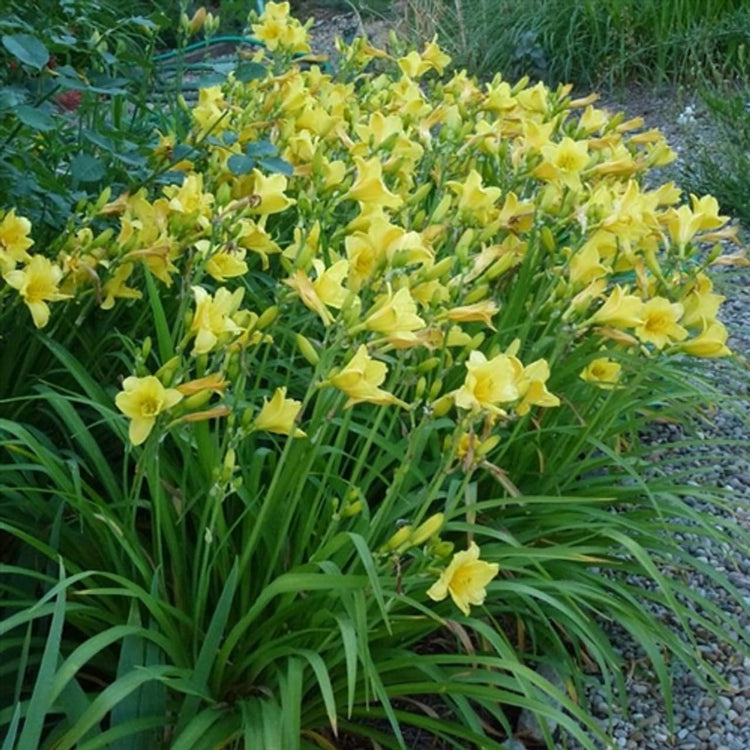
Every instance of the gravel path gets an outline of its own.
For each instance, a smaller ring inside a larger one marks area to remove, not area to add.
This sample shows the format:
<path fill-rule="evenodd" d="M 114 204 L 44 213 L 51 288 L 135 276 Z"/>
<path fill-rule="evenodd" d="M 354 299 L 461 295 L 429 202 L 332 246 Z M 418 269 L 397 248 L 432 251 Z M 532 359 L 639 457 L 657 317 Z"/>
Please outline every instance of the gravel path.
<path fill-rule="evenodd" d="M 716 644 L 711 634 L 698 628 L 693 632 L 704 656 L 726 680 L 729 688 L 713 698 L 690 672 L 678 670 L 674 676 L 675 733 L 669 731 L 659 687 L 654 676 L 637 670 L 627 680 L 629 715 L 624 718 L 594 683 L 586 695 L 592 713 L 601 723 L 613 743 L 609 747 L 630 750 L 750 750 L 750 660 L 729 646 Z M 738 357 L 734 360 L 702 360 L 697 363 L 703 373 L 709 372 L 714 385 L 732 397 L 725 408 L 719 408 L 711 421 L 699 426 L 704 439 L 731 437 L 739 443 L 726 451 L 717 464 L 713 448 L 691 451 L 702 484 L 726 489 L 734 518 L 750 530 L 750 379 L 747 362 L 750 357 L 750 268 L 721 268 L 715 272 L 717 289 L 727 297 L 720 316 L 730 332 L 729 345 Z M 710 123 L 696 100 L 672 91 L 657 93 L 634 89 L 605 98 L 598 106 L 645 117 L 647 127 L 660 127 L 679 156 L 677 163 L 653 175 L 660 183 L 673 179 L 680 184 L 680 159 L 689 158 L 685 137 L 685 121 L 704 138 L 711 138 Z M 697 536 L 684 535 L 681 541 L 698 560 L 725 574 L 745 598 L 742 606 L 697 573 L 691 575 L 690 584 L 736 618 L 737 627 L 750 631 L 750 551 L 729 550 Z M 315 51 L 333 53 L 333 40 L 338 34 L 348 40 L 365 30 L 376 43 L 384 44 L 388 22 L 363 19 L 355 13 L 338 13 L 309 7 L 309 13 L 319 19 L 312 28 Z M 624 631 L 609 627 L 612 638 L 627 664 L 645 664 L 645 653 Z M 680 426 L 667 425 L 656 428 L 649 439 L 653 445 L 669 451 L 668 444 L 685 436 Z M 508 745 L 515 750 L 531 750 L 518 739 Z"/>

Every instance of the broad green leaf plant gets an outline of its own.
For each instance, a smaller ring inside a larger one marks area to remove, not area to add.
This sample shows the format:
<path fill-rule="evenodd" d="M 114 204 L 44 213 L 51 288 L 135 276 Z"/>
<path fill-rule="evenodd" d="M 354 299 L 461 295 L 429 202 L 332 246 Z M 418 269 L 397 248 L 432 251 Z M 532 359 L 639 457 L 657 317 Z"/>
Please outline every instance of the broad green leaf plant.
<path fill-rule="evenodd" d="M 661 135 L 558 89 L 497 78 L 484 85 L 457 71 L 435 41 L 398 58 L 361 40 L 345 46 L 335 75 L 304 59 L 306 32 L 281 3 L 270 3 L 251 28 L 268 46 L 267 72 L 202 90 L 192 111 L 191 158 L 178 162 L 179 182 L 115 194 L 107 189 L 49 243 L 35 243 L 33 223 L 10 205 L 0 214 L 0 322 L 2 334 L 0 506 L 0 721 L 8 748 L 334 748 L 341 742 L 409 748 L 415 729 L 452 747 L 504 748 L 522 708 L 536 713 L 549 748 L 572 736 L 589 749 L 607 737 L 579 698 L 591 674 L 624 701 L 622 662 L 602 624 L 615 619 L 643 645 L 670 705 L 670 667 L 676 660 L 719 682 L 690 640 L 696 622 L 726 640 L 732 618 L 690 588 L 679 572 L 692 566 L 731 592 L 731 584 L 686 553 L 665 531 L 667 525 L 742 545 L 748 540 L 727 516 L 709 517 L 684 502 L 688 491 L 720 506 L 721 497 L 687 484 L 679 466 L 660 473 L 639 438 L 653 419 L 687 419 L 711 394 L 686 371 L 703 357 L 730 356 L 708 267 L 720 252 L 700 253 L 697 245 L 733 237 L 711 196 L 684 198 L 675 184 L 644 188 L 643 174 L 673 158 Z M 671 612 L 671 626 L 642 606 L 644 596 Z M 171 144 L 168 132 L 152 157 L 157 167 Z M 542 666 L 555 669 L 563 681 L 548 680 Z"/>

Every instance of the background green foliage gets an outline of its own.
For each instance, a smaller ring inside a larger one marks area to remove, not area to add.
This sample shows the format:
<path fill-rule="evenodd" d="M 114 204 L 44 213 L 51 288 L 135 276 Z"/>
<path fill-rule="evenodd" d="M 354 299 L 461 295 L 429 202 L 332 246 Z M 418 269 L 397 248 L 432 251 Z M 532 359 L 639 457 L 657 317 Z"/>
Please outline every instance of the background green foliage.
<path fill-rule="evenodd" d="M 750 49 L 750 8 L 741 0 L 531 0 L 524 2 L 506 0 L 407 0 L 407 20 L 423 34 L 437 31 L 459 65 L 465 65 L 478 75 L 489 76 L 500 70 L 511 80 L 527 74 L 553 83 L 567 82 L 596 87 L 635 80 L 650 83 L 680 80 L 693 80 L 701 77 L 730 78 L 747 74 Z"/>
<path fill-rule="evenodd" d="M 708 136 L 687 118 L 682 128 L 691 157 L 685 160 L 682 170 L 684 184 L 692 190 L 703 192 L 709 191 L 717 197 L 723 207 L 743 222 L 746 227 L 750 225 L 750 80 L 742 85 L 715 90 L 704 90 L 701 99 L 706 111 L 701 113 L 701 119 L 708 123 Z"/>
<path fill-rule="evenodd" d="M 59 307 L 49 328 L 37 333 L 22 306 L 0 308 L 3 335 L 0 390 L 0 731 L 7 734 L 4 748 L 99 748 L 326 747 L 337 731 L 389 747 L 407 746 L 412 727 L 459 746 L 501 747 L 485 727 L 507 735 L 521 707 L 552 717 L 589 748 L 602 731 L 569 697 L 585 688 L 581 660 L 596 664 L 613 701 L 625 698 L 621 659 L 599 623 L 614 616 L 646 649 L 669 705 L 669 659 L 685 662 L 708 680 L 720 680 L 692 649 L 691 628 L 696 621 L 723 640 L 732 620 L 685 584 L 676 570 L 701 565 L 664 534 L 664 523 L 731 544 L 747 544 L 747 535 L 729 520 L 699 513 L 684 501 L 687 494 L 724 508 L 722 495 L 696 487 L 695 467 L 675 461 L 656 465 L 642 437 L 653 419 L 685 421 L 718 397 L 685 361 L 621 357 L 634 373 L 626 388 L 595 393 L 577 375 L 599 351 L 567 341 L 552 303 L 559 281 L 540 235 L 533 234 L 525 262 L 495 290 L 505 297 L 493 343 L 500 350 L 511 333 L 529 343 L 524 355 L 557 361 L 549 386 L 576 406 L 521 420 L 489 458 L 510 475 L 465 477 L 443 439 L 446 422 L 364 405 L 343 413 L 333 391 L 314 395 L 306 389 L 332 362 L 313 367 L 299 354 L 294 337 L 301 330 L 319 344 L 328 343 L 315 321 L 284 297 L 273 341 L 234 366 L 238 380 L 230 429 L 207 421 L 155 432 L 143 451 L 128 446 L 126 424 L 112 403 L 123 373 L 154 371 L 167 364 L 185 336 L 189 268 L 168 293 L 146 272 L 139 278 L 144 300 L 101 313 L 93 293 Z M 105 185 L 118 192 L 145 184 L 156 195 L 170 164 L 147 159 L 162 129 L 185 134 L 188 123 L 174 93 L 166 106 L 151 107 L 147 96 L 155 77 L 153 28 L 120 16 L 113 5 L 49 3 L 45 24 L 25 17 L 20 3 L 2 34 L 31 34 L 60 59 L 57 75 L 3 47 L 0 53 L 20 66 L 6 71 L 0 96 L 2 203 L 34 219 L 36 244 L 49 256 L 76 248 L 82 225 L 100 233 L 107 225 L 91 202 Z M 403 521 L 418 522 L 439 505 L 448 511 L 448 536 L 459 541 L 474 533 L 488 559 L 499 560 L 505 575 L 493 583 L 491 609 L 459 623 L 450 610 L 424 607 L 424 590 L 435 577 L 423 548 L 393 555 L 377 552 Z M 512 27 L 510 71 L 582 76 L 580 53 L 556 5 L 548 2 L 535 27 L 520 16 Z M 281 382 L 310 408 L 304 427 L 315 440 L 297 441 L 256 433 L 239 439 L 243 408 L 267 394 L 270 382 Z M 434 16 L 480 73 L 500 64 L 481 4 L 464 1 L 464 17 Z M 643 69 L 618 44 L 600 38 L 610 23 L 589 4 L 581 17 L 583 51 L 597 39 L 606 54 L 588 74 L 610 81 Z M 259 311 L 276 300 L 258 261 L 242 284 Z M 80 109 L 64 115 L 51 103 L 58 87 L 82 93 Z M 654 618 L 640 605 L 643 595 L 669 607 L 676 627 Z M 564 692 L 537 672 L 550 663 L 567 679 Z M 209 161 L 204 142 L 180 152 L 171 155 Z M 288 245 L 294 226 L 273 220 L 270 226 Z M 62 34 L 73 12 L 83 30 L 69 39 Z M 416 380 L 398 374 L 392 387 L 413 388 Z M 443 375 L 443 368 L 427 372 L 427 390 Z M 700 569 L 719 586 L 728 585 L 715 570 Z M 730 110 L 734 129 L 745 123 L 739 108 Z M 90 39 L 94 31 L 107 35 L 106 49 Z M 683 70 L 666 56 L 663 73 Z M 445 388 L 461 385 L 455 367 Z M 557 227 L 566 243 L 574 227 Z M 642 31 L 631 18 L 628 34 Z"/>

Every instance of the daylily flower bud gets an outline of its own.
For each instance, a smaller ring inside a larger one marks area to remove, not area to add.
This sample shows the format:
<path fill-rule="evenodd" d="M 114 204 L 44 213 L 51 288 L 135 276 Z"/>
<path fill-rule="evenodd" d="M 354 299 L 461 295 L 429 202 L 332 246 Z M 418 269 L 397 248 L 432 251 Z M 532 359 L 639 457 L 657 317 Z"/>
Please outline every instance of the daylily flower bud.
<path fill-rule="evenodd" d="M 413 527 L 410 525 L 404 525 L 394 533 L 391 537 L 380 549 L 381 552 L 389 552 L 398 549 L 403 551 L 402 547 L 409 539 L 412 533 Z"/>
<path fill-rule="evenodd" d="M 191 411 L 202 408 L 210 399 L 212 394 L 211 390 L 206 389 L 187 397 L 183 402 L 184 407 Z"/>
<path fill-rule="evenodd" d="M 341 517 L 351 517 L 360 514 L 364 508 L 364 504 L 362 500 L 358 500 L 345 506 L 341 512 Z"/>
<path fill-rule="evenodd" d="M 443 513 L 437 513 L 430 517 L 413 531 L 409 539 L 411 546 L 419 546 L 428 540 L 440 531 L 444 523 L 445 517 Z"/>
<path fill-rule="evenodd" d="M 442 198 L 431 215 L 430 220 L 435 223 L 440 222 L 444 217 L 452 204 L 453 196 L 449 194 L 445 194 Z"/>
<path fill-rule="evenodd" d="M 266 309 L 259 317 L 256 323 L 256 327 L 261 330 L 272 324 L 278 316 L 279 310 L 278 306 L 274 305 Z"/>
<path fill-rule="evenodd" d="M 180 363 L 181 359 L 179 355 L 175 355 L 160 367 L 154 375 L 166 386 L 170 385 L 173 380 Z M 145 347 L 145 341 L 144 343 L 144 349 Z"/>
<path fill-rule="evenodd" d="M 453 542 L 441 540 L 431 546 L 431 551 L 434 556 L 438 558 L 446 558 L 452 555 L 455 546 Z"/>
<path fill-rule="evenodd" d="M 436 399 L 442 390 L 443 386 L 443 381 L 439 378 L 434 381 L 430 388 L 429 394 L 428 395 L 430 399 Z"/>
<path fill-rule="evenodd" d="M 485 284 L 481 284 L 474 287 L 464 298 L 464 303 L 468 305 L 478 302 L 486 298 L 489 292 L 489 287 Z"/>
<path fill-rule="evenodd" d="M 320 360 L 319 356 L 311 342 L 306 337 L 301 334 L 296 334 L 295 339 L 298 348 L 303 357 L 313 366 L 317 366 Z"/>
<path fill-rule="evenodd" d="M 555 248 L 555 240 L 554 236 L 552 232 L 548 226 L 544 226 L 540 233 L 540 238 L 544 247 L 549 252 L 553 252 Z"/>
<path fill-rule="evenodd" d="M 236 460 L 236 454 L 235 449 L 229 448 L 224 458 L 220 480 L 223 482 L 228 482 L 231 478 L 235 468 Z"/>
<path fill-rule="evenodd" d="M 429 372 L 434 369 L 439 365 L 441 361 L 439 357 L 432 357 L 427 359 L 421 363 L 416 368 L 417 372 L 424 373 Z"/>
<path fill-rule="evenodd" d="M 435 417 L 441 417 L 449 412 L 453 405 L 453 397 L 447 394 L 432 403 L 432 411 Z"/>
<path fill-rule="evenodd" d="M 456 245 L 455 250 L 455 254 L 463 264 L 467 261 L 469 248 L 474 238 L 475 233 L 473 229 L 469 228 L 463 232 Z"/>
<path fill-rule="evenodd" d="M 450 271 L 454 265 L 455 259 L 452 257 L 446 257 L 428 270 L 424 277 L 426 281 L 437 279 Z"/>
<path fill-rule="evenodd" d="M 187 24 L 186 28 L 190 35 L 195 35 L 203 26 L 206 20 L 207 14 L 205 7 L 202 6 L 197 9 L 192 17 Z"/>

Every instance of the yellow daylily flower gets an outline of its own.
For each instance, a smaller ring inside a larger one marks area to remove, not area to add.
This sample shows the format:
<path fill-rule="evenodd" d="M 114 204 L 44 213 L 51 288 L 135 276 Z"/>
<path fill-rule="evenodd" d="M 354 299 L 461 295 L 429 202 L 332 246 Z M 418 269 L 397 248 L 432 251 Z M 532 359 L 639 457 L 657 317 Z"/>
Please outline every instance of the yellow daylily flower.
<path fill-rule="evenodd" d="M 175 389 L 184 396 L 191 396 L 208 391 L 219 395 L 223 395 L 225 388 L 230 384 L 224 378 L 223 373 L 217 372 L 177 385 Z"/>
<path fill-rule="evenodd" d="M 440 47 L 437 42 L 437 34 L 430 41 L 425 43 L 421 56 L 423 61 L 429 63 L 432 68 L 436 70 L 439 75 L 443 74 L 445 68 L 450 64 L 451 60 L 450 56 L 445 53 Z"/>
<path fill-rule="evenodd" d="M 215 199 L 213 195 L 203 191 L 203 175 L 198 173 L 193 173 L 186 175 L 181 185 L 170 185 L 163 188 L 164 195 L 169 199 L 169 208 L 176 212 L 189 215 L 196 214 L 205 222 L 211 211 L 211 207 Z"/>
<path fill-rule="evenodd" d="M 687 330 L 678 324 L 683 312 L 683 306 L 678 303 L 671 303 L 665 298 L 655 297 L 642 305 L 641 317 L 643 322 L 635 328 L 635 333 L 641 341 L 652 344 L 660 350 L 674 341 L 683 341 L 687 336 Z"/>
<path fill-rule="evenodd" d="M 458 210 L 473 215 L 479 223 L 489 223 L 494 214 L 498 213 L 495 205 L 503 191 L 497 187 L 484 187 L 481 176 L 476 170 L 472 169 L 465 180 L 461 182 L 453 180 L 447 182 L 446 186 L 459 197 Z"/>
<path fill-rule="evenodd" d="M 626 328 L 640 326 L 643 321 L 643 303 L 638 296 L 627 294 L 623 287 L 616 285 L 602 306 L 589 319 L 589 323 L 610 326 L 618 328 Z"/>
<path fill-rule="evenodd" d="M 15 209 L 11 209 L 3 218 L 0 224 L 0 272 L 6 272 L 14 269 L 17 263 L 28 262 L 32 257 L 26 252 L 35 242 L 28 236 L 31 230 L 31 222 L 24 217 L 16 216 Z"/>
<path fill-rule="evenodd" d="M 113 309 L 115 303 L 115 299 L 121 298 L 126 299 L 139 299 L 143 296 L 140 290 L 127 286 L 127 281 L 132 273 L 133 267 L 133 263 L 124 263 L 117 267 L 112 275 L 103 285 L 102 292 L 104 299 L 101 304 L 101 308 L 105 310 Z"/>
<path fill-rule="evenodd" d="M 195 336 L 194 347 L 192 353 L 195 356 L 207 353 L 215 347 L 223 334 L 239 335 L 243 330 L 231 317 L 238 309 L 241 302 L 244 290 L 240 288 L 233 293 L 223 287 L 218 289 L 213 297 L 201 286 L 193 286 L 192 290 L 195 298 L 196 306 L 194 315 L 188 333 Z"/>
<path fill-rule="evenodd" d="M 682 301 L 684 309 L 681 323 L 688 328 L 699 327 L 704 328 L 711 322 L 715 320 L 719 307 L 725 300 L 724 296 L 712 293 L 713 285 L 711 280 L 706 274 L 702 273 L 697 276 L 695 285 Z"/>
<path fill-rule="evenodd" d="M 534 171 L 535 176 L 549 182 L 560 183 L 573 190 L 579 190 L 581 186 L 580 174 L 589 162 L 588 145 L 587 140 L 576 141 L 566 136 L 558 143 L 546 143 L 541 150 L 543 161 Z"/>
<path fill-rule="evenodd" d="M 236 241 L 239 246 L 248 250 L 260 256 L 263 270 L 269 269 L 269 255 L 281 253 L 281 249 L 277 243 L 273 241 L 265 229 L 263 217 L 258 223 L 251 220 L 244 219 L 240 221 Z"/>
<path fill-rule="evenodd" d="M 602 264 L 600 255 L 596 243 L 590 240 L 583 245 L 578 251 L 572 254 L 568 263 L 568 272 L 571 283 L 575 285 L 586 285 L 593 281 L 606 275 L 610 270 Z"/>
<path fill-rule="evenodd" d="M 492 317 L 498 313 L 500 308 L 498 304 L 492 300 L 485 300 L 468 305 L 460 306 L 451 308 L 444 313 L 444 317 L 452 321 L 465 322 L 480 321 L 493 330 L 496 330 L 492 323 Z"/>
<path fill-rule="evenodd" d="M 217 85 L 200 89 L 198 95 L 198 104 L 193 108 L 191 113 L 196 123 L 200 126 L 199 137 L 203 137 L 210 132 L 214 135 L 221 133 L 228 118 L 224 116 L 227 110 L 227 104 L 224 98 L 221 86 Z"/>
<path fill-rule="evenodd" d="M 484 603 L 486 596 L 486 587 L 499 572 L 499 563 L 488 563 L 479 559 L 480 555 L 480 549 L 473 541 L 467 550 L 455 553 L 447 568 L 442 572 L 439 579 L 428 589 L 427 594 L 433 601 L 441 601 L 450 595 L 455 605 L 466 615 L 470 615 L 470 605 L 480 606 Z"/>
<path fill-rule="evenodd" d="M 397 398 L 392 394 L 379 387 L 386 378 L 387 366 L 383 363 L 374 360 L 369 356 L 366 345 L 362 344 L 349 362 L 341 371 L 327 379 L 326 383 L 344 392 L 349 398 L 345 406 L 346 409 L 360 402 L 366 402 L 381 405 L 398 405 L 406 408 L 407 404 Z"/>
<path fill-rule="evenodd" d="M 694 338 L 684 341 L 680 345 L 680 350 L 692 356 L 703 358 L 714 358 L 726 356 L 730 356 L 732 353 L 726 343 L 728 336 L 725 326 L 720 321 L 712 321 L 707 328 Z"/>
<path fill-rule="evenodd" d="M 520 402 L 516 407 L 516 413 L 522 417 L 530 411 L 531 406 L 556 407 L 560 405 L 560 401 L 558 397 L 548 391 L 545 384 L 550 375 L 549 365 L 546 360 L 540 359 L 526 366 L 523 371 L 523 376 L 519 389 L 522 397 Z"/>
<path fill-rule="evenodd" d="M 327 327 L 335 321 L 333 317 L 327 308 L 332 307 L 339 310 L 346 301 L 349 293 L 341 284 L 347 275 L 350 262 L 344 259 L 338 261 L 326 269 L 324 263 L 319 259 L 313 259 L 313 266 L 318 276 L 313 281 L 298 267 L 291 278 L 286 279 L 282 282 L 292 288 L 307 307 L 318 314 Z"/>
<path fill-rule="evenodd" d="M 38 328 L 44 327 L 49 320 L 50 310 L 47 303 L 69 299 L 72 295 L 60 293 L 59 284 L 62 277 L 62 270 L 48 259 L 42 256 L 34 255 L 28 263 L 21 269 L 17 269 L 6 272 L 3 277 L 7 284 L 17 290 L 32 315 L 34 325 Z"/>
<path fill-rule="evenodd" d="M 378 299 L 366 316 L 361 326 L 368 330 L 401 338 L 413 339 L 415 335 L 411 332 L 424 328 L 426 323 L 417 313 L 417 304 L 410 294 L 409 289 L 404 287 L 400 289 L 394 294 L 390 291 Z"/>
<path fill-rule="evenodd" d="M 582 370 L 579 376 L 583 381 L 593 384 L 603 389 L 612 389 L 618 383 L 622 369 L 620 364 L 606 357 L 601 357 L 593 360 Z"/>
<path fill-rule="evenodd" d="M 157 416 L 171 408 L 181 401 L 183 396 L 178 390 L 164 387 L 162 383 L 154 376 L 139 377 L 131 376 L 123 380 L 123 390 L 115 396 L 116 407 L 131 420 L 129 427 L 129 438 L 132 444 L 137 446 L 145 441 L 156 423 Z"/>
<path fill-rule="evenodd" d="M 365 160 L 360 157 L 354 157 L 357 170 L 357 177 L 345 197 L 367 205 L 397 209 L 403 204 L 403 199 L 389 190 L 382 179 L 382 164 L 378 158 Z"/>
<path fill-rule="evenodd" d="M 307 436 L 305 432 L 295 426 L 295 422 L 302 407 L 302 402 L 286 397 L 286 387 L 281 387 L 276 389 L 270 401 L 264 398 L 264 404 L 260 412 L 253 422 L 253 429 L 285 435 L 291 435 L 298 438 Z"/>
<path fill-rule="evenodd" d="M 256 38 L 263 42 L 267 49 L 272 52 L 280 48 L 294 54 L 310 52 L 306 29 L 301 25 L 299 21 L 289 15 L 289 2 L 278 3 L 270 2 L 265 7 L 265 11 L 261 17 L 259 23 L 252 24 L 253 33 Z"/>
<path fill-rule="evenodd" d="M 286 176 L 282 174 L 273 174 L 266 176 L 256 168 L 250 174 L 235 178 L 232 195 L 240 201 L 245 201 L 251 213 L 266 215 L 282 212 L 292 205 L 296 204 L 296 200 L 289 198 L 285 193 L 288 183 Z"/>
<path fill-rule="evenodd" d="M 454 402 L 458 407 L 474 411 L 487 410 L 498 415 L 506 413 L 496 405 L 515 401 L 521 397 L 520 387 L 523 370 L 521 362 L 515 357 L 502 353 L 488 360 L 480 350 L 472 351 L 466 364 L 467 374 L 463 386 L 453 393 Z"/>

